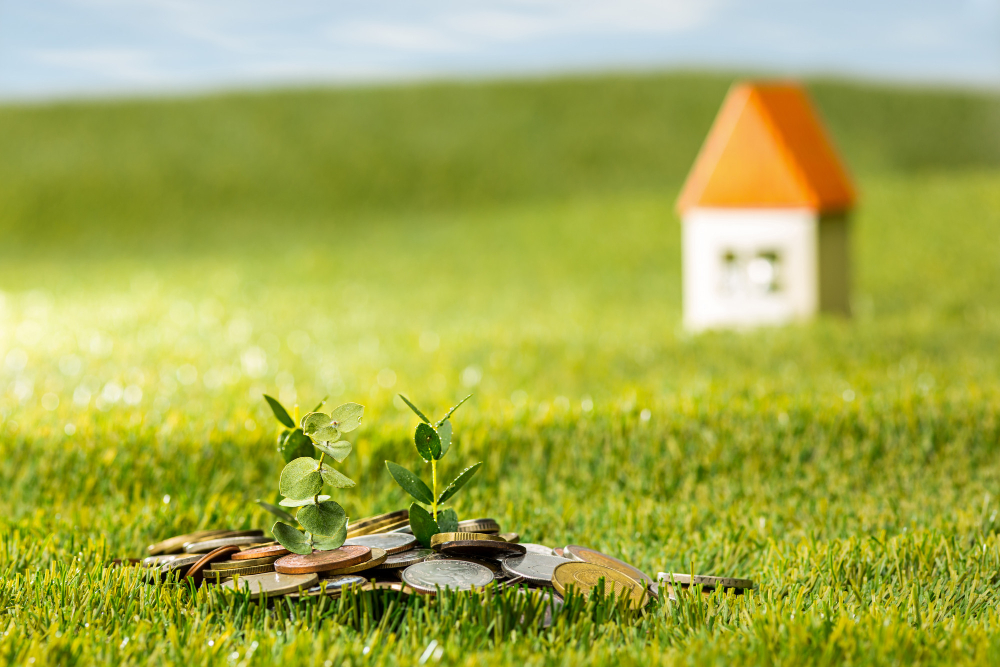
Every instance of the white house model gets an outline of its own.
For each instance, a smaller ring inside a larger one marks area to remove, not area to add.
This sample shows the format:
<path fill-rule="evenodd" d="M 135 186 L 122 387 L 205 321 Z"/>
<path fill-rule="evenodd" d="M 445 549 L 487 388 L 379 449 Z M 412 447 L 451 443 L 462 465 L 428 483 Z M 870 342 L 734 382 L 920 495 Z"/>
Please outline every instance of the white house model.
<path fill-rule="evenodd" d="M 677 204 L 682 220 L 683 285 L 683 314 L 685 327 L 694 330 L 776 324 L 806 319 L 821 311 L 849 314 L 848 214 L 856 199 L 853 187 L 804 91 L 794 84 L 738 84 L 730 90 L 689 175 Z"/>

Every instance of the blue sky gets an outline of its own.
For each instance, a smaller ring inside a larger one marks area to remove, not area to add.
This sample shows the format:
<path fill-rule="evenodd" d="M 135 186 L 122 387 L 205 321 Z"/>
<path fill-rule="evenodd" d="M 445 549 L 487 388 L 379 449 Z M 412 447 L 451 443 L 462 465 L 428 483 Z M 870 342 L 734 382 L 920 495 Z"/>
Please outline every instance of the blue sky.
<path fill-rule="evenodd" d="M 0 0 L 0 97 L 11 98 L 142 93 L 325 82 L 381 81 L 433 77 L 499 76 L 603 69 L 696 68 L 758 70 L 782 74 L 826 73 L 884 79 L 982 85 L 1000 88 L 1000 0 L 841 0 L 837 2 L 786 0 L 368 0 L 361 3 L 311 0 Z"/>

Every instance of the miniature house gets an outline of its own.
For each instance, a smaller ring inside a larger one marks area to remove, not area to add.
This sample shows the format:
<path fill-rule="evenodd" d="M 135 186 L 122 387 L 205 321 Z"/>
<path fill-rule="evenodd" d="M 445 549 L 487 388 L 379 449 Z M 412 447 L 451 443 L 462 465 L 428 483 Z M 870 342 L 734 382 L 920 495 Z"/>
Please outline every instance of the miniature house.
<path fill-rule="evenodd" d="M 819 311 L 849 313 L 849 271 L 848 214 L 855 201 L 854 188 L 804 91 L 793 83 L 736 84 L 728 94 L 684 186 L 677 207 L 682 219 L 683 313 L 685 327 L 693 330 L 775 324 L 807 319 Z"/>

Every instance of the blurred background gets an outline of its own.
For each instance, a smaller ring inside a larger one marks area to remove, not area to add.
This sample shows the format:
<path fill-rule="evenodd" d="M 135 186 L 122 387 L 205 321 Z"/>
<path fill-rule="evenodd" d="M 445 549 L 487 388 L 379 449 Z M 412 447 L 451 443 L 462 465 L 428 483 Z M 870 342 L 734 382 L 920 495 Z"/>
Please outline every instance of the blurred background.
<path fill-rule="evenodd" d="M 995 391 L 1000 321 L 1000 7 L 994 0 L 950 2 L 527 1 L 318 3 L 42 0 L 0 4 L 0 434 L 27 452 L 68 443 L 84 470 L 129 459 L 178 493 L 196 493 L 197 474 L 130 453 L 128 442 L 185 449 L 195 462 L 214 456 L 204 442 L 269 448 L 275 431 L 261 393 L 310 406 L 323 397 L 363 402 L 387 443 L 403 442 L 412 418 L 392 396 L 401 390 L 435 414 L 464 393 L 476 393 L 467 413 L 480 446 L 505 439 L 512 423 L 534 424 L 521 435 L 531 443 L 543 424 L 564 423 L 549 444 L 572 436 L 575 420 L 600 412 L 649 424 L 678 415 L 712 418 L 719 406 L 776 419 L 828 419 L 911 401 L 961 401 Z M 731 82 L 748 77 L 803 79 L 860 191 L 853 231 L 853 320 L 822 317 L 810 325 L 691 336 L 680 327 L 680 229 L 673 203 Z M 31 498 L 44 492 L 47 477 L 14 457 L 6 474 Z M 650 458 L 685 449 L 651 433 Z M 95 489 L 131 482 L 108 475 L 90 480 Z M 373 450 L 361 444 L 357 466 L 377 463 Z M 719 441 L 709 430 L 689 446 Z M 257 480 L 255 468 L 233 473 Z"/>

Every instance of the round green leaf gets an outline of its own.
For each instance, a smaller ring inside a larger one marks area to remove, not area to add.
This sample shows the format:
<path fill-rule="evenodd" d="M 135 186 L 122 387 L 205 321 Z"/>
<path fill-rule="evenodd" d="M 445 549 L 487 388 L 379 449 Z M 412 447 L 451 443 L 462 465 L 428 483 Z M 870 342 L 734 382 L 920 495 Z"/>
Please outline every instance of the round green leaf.
<path fill-rule="evenodd" d="M 335 426 L 342 432 L 346 433 L 354 430 L 360 426 L 364 411 L 364 406 L 356 403 L 346 403 L 333 410 L 330 416 Z"/>
<path fill-rule="evenodd" d="M 314 447 L 330 456 L 337 462 L 341 462 L 352 452 L 352 444 L 346 441 L 340 441 L 332 443 L 313 443 Z"/>
<path fill-rule="evenodd" d="M 306 434 L 311 436 L 316 430 L 330 425 L 332 421 L 329 415 L 321 412 L 312 412 L 305 415 L 301 421 L 301 427 Z"/>
<path fill-rule="evenodd" d="M 386 467 L 399 486 L 418 501 L 430 505 L 433 501 L 433 496 L 429 487 L 417 475 L 405 468 L 393 462 L 386 461 Z"/>
<path fill-rule="evenodd" d="M 345 520 L 341 528 L 332 536 L 312 536 L 313 546 L 319 550 L 331 550 L 336 549 L 343 545 L 346 539 L 347 531 L 347 521 L 345 516 Z"/>
<path fill-rule="evenodd" d="M 412 503 L 409 510 L 409 521 L 413 534 L 424 547 L 429 547 L 431 537 L 439 532 L 437 524 L 429 512 L 416 503 Z"/>
<path fill-rule="evenodd" d="M 323 479 L 320 472 L 318 462 L 310 457 L 300 457 L 287 464 L 280 474 L 279 483 L 279 492 L 287 498 L 295 500 L 310 498 L 319 493 L 323 485 Z"/>
<path fill-rule="evenodd" d="M 322 481 L 336 488 L 350 488 L 356 486 L 355 482 L 336 470 L 324 463 L 321 471 Z"/>
<path fill-rule="evenodd" d="M 313 455 L 312 442 L 308 437 L 304 435 L 301 429 L 297 428 L 292 430 L 286 430 L 279 434 L 278 443 L 278 450 L 286 462 L 286 463 L 301 457 L 310 457 Z"/>
<path fill-rule="evenodd" d="M 315 441 L 320 442 L 338 442 L 341 436 L 341 432 L 331 424 L 317 429 L 308 435 Z"/>
<path fill-rule="evenodd" d="M 307 537 L 298 530 L 292 526 L 282 522 L 276 522 L 272 528 L 272 533 L 277 541 L 285 548 L 294 553 L 306 555 L 312 552 L 312 548 L 309 544 Z"/>
<path fill-rule="evenodd" d="M 453 509 L 449 508 L 444 510 L 439 509 L 437 513 L 437 524 L 439 532 L 458 532 L 458 519 L 456 511 Z"/>
<path fill-rule="evenodd" d="M 286 498 L 280 501 L 279 505 L 286 507 L 300 507 L 311 504 L 314 504 L 314 498 L 318 498 L 318 502 L 323 502 L 330 499 L 330 495 L 319 495 L 321 496 L 302 499 L 295 499 L 295 500 Z"/>
<path fill-rule="evenodd" d="M 440 459 L 449 451 L 452 441 L 452 425 L 450 420 L 446 420 L 436 428 L 441 444 Z"/>
<path fill-rule="evenodd" d="M 298 513 L 296 518 L 303 527 L 315 536 L 334 536 L 342 527 L 346 526 L 347 518 L 345 510 L 336 502 L 328 500 L 317 504 L 305 505 Z"/>
<path fill-rule="evenodd" d="M 432 426 L 423 422 L 418 424 L 415 431 L 414 440 L 417 451 L 425 461 L 438 460 L 441 455 L 441 441 L 439 436 Z"/>

